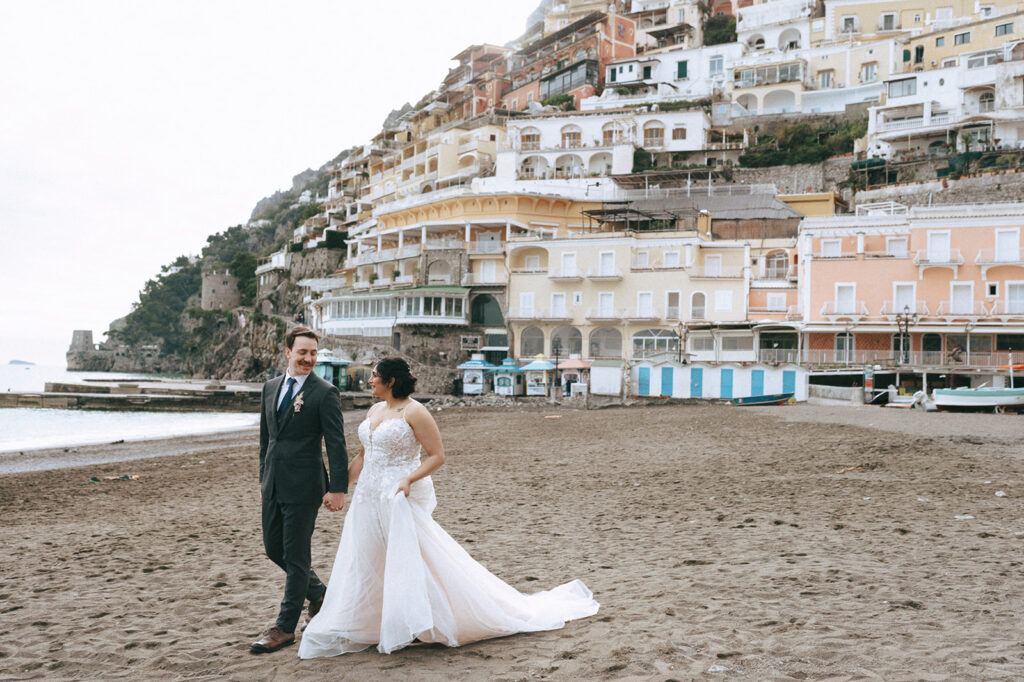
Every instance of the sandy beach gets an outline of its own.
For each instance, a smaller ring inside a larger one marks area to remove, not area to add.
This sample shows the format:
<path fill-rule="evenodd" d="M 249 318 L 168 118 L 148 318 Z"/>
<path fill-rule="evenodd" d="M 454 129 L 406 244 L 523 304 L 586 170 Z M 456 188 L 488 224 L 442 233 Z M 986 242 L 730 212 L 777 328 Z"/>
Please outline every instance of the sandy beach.
<path fill-rule="evenodd" d="M 386 656 L 371 650 L 334 659 L 300 661 L 295 648 L 253 657 L 247 647 L 275 618 L 284 576 L 261 552 L 255 433 L 135 444 L 160 457 L 0 476 L 0 675 L 5 679 L 147 679 L 524 680 L 855 679 L 915 680 L 1024 679 L 1024 451 L 1024 417 L 799 405 L 776 408 L 673 406 L 582 411 L 554 408 L 444 410 L 437 414 L 449 461 L 434 477 L 439 503 L 434 517 L 491 571 L 522 591 L 539 591 L 579 577 L 593 590 L 602 610 L 559 631 L 518 635 L 458 648 L 414 647 Z M 344 516 L 322 511 L 314 539 L 314 567 L 328 576 Z M 350 448 L 357 444 L 355 413 L 347 421 Z"/>

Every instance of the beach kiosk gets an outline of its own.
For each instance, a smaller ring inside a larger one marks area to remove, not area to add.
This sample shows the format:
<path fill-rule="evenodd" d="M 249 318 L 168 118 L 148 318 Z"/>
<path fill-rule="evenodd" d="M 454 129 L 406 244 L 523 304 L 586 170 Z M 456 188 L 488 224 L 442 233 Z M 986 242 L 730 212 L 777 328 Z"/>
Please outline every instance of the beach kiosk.
<path fill-rule="evenodd" d="M 531 396 L 546 396 L 549 376 L 553 375 L 555 369 L 555 365 L 544 358 L 543 354 L 539 354 L 534 360 L 522 368 L 525 374 L 526 390 L 526 395 Z"/>
<path fill-rule="evenodd" d="M 484 359 L 484 355 L 479 353 L 474 353 L 469 361 L 462 363 L 456 367 L 463 371 L 462 388 L 462 392 L 467 395 L 482 394 L 486 392 L 486 372 L 497 367 Z"/>
<path fill-rule="evenodd" d="M 522 368 L 520 368 L 514 358 L 505 358 L 500 366 L 498 366 L 491 370 L 494 376 L 494 393 L 507 396 L 525 395 L 525 374 Z"/>
<path fill-rule="evenodd" d="M 564 395 L 569 395 L 586 392 L 589 375 L 590 363 L 582 359 L 577 355 L 573 355 L 568 359 L 563 361 L 558 364 L 557 368 L 561 373 L 561 379 L 563 387 Z"/>
<path fill-rule="evenodd" d="M 349 385 L 348 372 L 349 361 L 340 357 L 329 350 L 325 349 L 318 353 L 317 360 L 314 369 L 314 373 L 318 376 L 324 379 L 342 391 L 348 390 Z"/>

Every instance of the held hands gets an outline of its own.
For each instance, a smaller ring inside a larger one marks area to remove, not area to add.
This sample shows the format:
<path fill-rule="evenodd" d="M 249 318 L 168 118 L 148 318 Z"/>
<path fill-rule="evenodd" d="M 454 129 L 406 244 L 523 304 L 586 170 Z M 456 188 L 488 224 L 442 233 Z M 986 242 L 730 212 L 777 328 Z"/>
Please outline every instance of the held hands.
<path fill-rule="evenodd" d="M 397 490 L 394 492 L 396 496 L 400 491 L 407 497 L 409 496 L 411 487 L 411 482 L 408 478 L 404 478 L 399 482 Z"/>
<path fill-rule="evenodd" d="M 339 492 L 335 493 L 327 492 L 323 497 L 323 504 L 329 511 L 334 512 L 339 511 L 344 508 L 346 495 L 344 492 Z"/>

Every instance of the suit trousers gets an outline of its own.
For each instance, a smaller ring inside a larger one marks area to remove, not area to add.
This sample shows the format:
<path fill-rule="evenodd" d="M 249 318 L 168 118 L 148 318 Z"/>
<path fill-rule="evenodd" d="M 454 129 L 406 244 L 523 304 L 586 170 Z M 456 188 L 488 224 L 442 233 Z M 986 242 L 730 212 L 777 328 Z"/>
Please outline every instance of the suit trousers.
<path fill-rule="evenodd" d="M 272 498 L 263 497 L 262 506 L 262 523 L 264 547 L 268 557 L 286 572 L 285 590 L 276 625 L 286 632 L 294 632 L 302 611 L 304 600 L 316 601 L 322 599 L 326 592 L 326 587 L 311 568 L 311 539 L 320 505 L 282 503 Z"/>

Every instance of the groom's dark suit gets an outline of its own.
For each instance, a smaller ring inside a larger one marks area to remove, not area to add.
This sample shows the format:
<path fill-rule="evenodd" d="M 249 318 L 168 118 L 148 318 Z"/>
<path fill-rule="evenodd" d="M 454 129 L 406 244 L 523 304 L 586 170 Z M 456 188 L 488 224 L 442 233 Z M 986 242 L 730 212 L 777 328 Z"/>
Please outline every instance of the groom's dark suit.
<path fill-rule="evenodd" d="M 311 372 L 286 406 L 279 411 L 278 406 L 286 374 L 269 381 L 263 386 L 260 428 L 260 481 L 262 496 L 262 520 L 264 545 L 268 557 L 287 573 L 284 598 L 281 603 L 277 626 L 286 632 L 294 631 L 301 613 L 304 600 L 319 601 L 327 590 L 311 568 L 311 539 L 319 507 L 326 492 L 346 492 L 348 487 L 347 456 L 339 390 Z M 325 468 L 321 451 L 321 441 L 325 443 L 330 471 Z"/>

